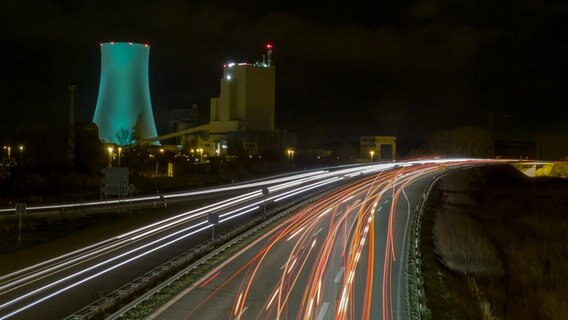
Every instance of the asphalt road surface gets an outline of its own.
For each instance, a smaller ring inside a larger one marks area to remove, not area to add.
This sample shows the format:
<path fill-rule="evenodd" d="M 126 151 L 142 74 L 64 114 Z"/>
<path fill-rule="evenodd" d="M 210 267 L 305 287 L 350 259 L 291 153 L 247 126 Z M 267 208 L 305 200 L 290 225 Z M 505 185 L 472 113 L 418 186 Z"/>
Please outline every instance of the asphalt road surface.
<path fill-rule="evenodd" d="M 303 210 L 269 232 L 218 270 L 213 271 L 182 298 L 158 315 L 158 319 L 288 318 L 327 319 L 405 318 L 404 249 L 410 214 L 427 183 L 428 175 L 441 169 L 440 163 L 450 166 L 479 161 L 456 159 L 382 164 L 318 170 L 259 181 L 240 186 L 220 187 L 216 192 L 223 189 L 237 195 L 197 209 L 171 213 L 167 218 L 51 258 L 0 276 L 0 319 L 62 319 L 115 289 L 119 288 L 210 238 L 211 232 L 207 219 L 208 213 L 218 213 L 221 224 L 216 227 L 216 232 L 227 230 L 255 215 L 263 214 L 264 202 L 275 206 L 330 186 L 349 185 L 344 189 Z M 179 193 L 168 198 L 190 197 L 190 194 Z M 269 195 L 263 195 L 263 188 L 268 188 Z"/>
<path fill-rule="evenodd" d="M 394 168 L 379 172 L 351 184 L 298 212 L 226 261 L 152 315 L 151 319 L 407 319 L 406 288 L 405 272 L 407 263 L 406 246 L 409 239 L 409 230 L 415 207 L 422 199 L 423 193 L 435 175 L 444 169 L 437 164 L 425 164 Z"/>
<path fill-rule="evenodd" d="M 248 184 L 242 187 L 243 191 L 239 195 L 196 209 L 169 214 L 169 218 L 143 226 L 135 230 L 113 236 L 105 240 L 82 247 L 72 251 L 0 276 L 0 319 L 62 319 L 101 297 L 101 296 L 126 284 L 209 239 L 211 235 L 211 226 L 207 221 L 207 214 L 214 212 L 219 214 L 221 224 L 216 227 L 216 232 L 222 232 L 235 226 L 252 216 L 262 214 L 265 201 L 273 206 L 325 187 L 342 183 L 365 172 L 380 170 L 385 165 L 373 165 L 361 167 L 338 168 L 334 170 L 321 170 L 264 180 Z M 188 196 L 181 194 L 169 195 L 171 199 Z M 268 188 L 270 195 L 263 195 L 262 188 Z M 235 186 L 223 187 L 234 193 Z"/>

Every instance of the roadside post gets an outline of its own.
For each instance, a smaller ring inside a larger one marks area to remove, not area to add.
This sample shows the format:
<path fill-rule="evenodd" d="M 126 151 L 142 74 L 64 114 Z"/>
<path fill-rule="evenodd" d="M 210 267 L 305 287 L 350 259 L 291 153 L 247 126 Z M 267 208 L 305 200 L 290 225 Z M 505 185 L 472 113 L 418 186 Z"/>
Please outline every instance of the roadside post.
<path fill-rule="evenodd" d="M 128 190 L 130 195 L 130 204 L 132 204 L 132 200 L 133 194 L 135 190 L 135 185 L 133 184 L 129 184 Z"/>
<path fill-rule="evenodd" d="M 264 218 L 266 221 L 266 200 L 269 193 L 269 191 L 267 187 L 263 187 L 265 188 L 262 188 L 262 192 L 264 196 L 263 202 L 264 212 Z"/>
<path fill-rule="evenodd" d="M 18 245 L 20 245 L 21 241 L 21 233 L 22 215 L 24 215 L 26 212 L 26 203 L 16 203 L 16 205 L 15 210 L 19 217 L 18 230 Z"/>
<path fill-rule="evenodd" d="M 219 224 L 219 214 L 217 213 L 208 213 L 208 221 L 212 226 L 212 244 L 213 246 L 214 236 L 214 231 L 215 225 Z"/>

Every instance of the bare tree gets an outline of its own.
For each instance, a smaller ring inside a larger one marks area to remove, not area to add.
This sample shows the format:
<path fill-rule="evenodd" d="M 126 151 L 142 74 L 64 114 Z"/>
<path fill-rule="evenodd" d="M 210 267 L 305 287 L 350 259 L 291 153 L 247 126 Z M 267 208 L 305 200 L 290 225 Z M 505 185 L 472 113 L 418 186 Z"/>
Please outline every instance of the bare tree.
<path fill-rule="evenodd" d="M 142 113 L 139 113 L 138 115 L 135 123 L 134 126 L 131 131 L 131 142 L 135 142 L 141 140 L 142 138 Z"/>
<path fill-rule="evenodd" d="M 131 130 L 125 128 L 121 128 L 116 134 L 117 141 L 119 145 L 124 146 L 128 145 L 132 143 L 132 138 L 133 136 Z"/>

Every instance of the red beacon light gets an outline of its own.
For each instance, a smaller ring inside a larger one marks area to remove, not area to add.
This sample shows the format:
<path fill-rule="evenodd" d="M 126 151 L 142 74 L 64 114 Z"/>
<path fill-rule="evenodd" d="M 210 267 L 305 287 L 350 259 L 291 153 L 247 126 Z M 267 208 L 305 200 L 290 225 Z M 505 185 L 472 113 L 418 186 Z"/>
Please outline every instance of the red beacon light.
<path fill-rule="evenodd" d="M 266 44 L 266 49 L 272 49 L 272 44 Z"/>

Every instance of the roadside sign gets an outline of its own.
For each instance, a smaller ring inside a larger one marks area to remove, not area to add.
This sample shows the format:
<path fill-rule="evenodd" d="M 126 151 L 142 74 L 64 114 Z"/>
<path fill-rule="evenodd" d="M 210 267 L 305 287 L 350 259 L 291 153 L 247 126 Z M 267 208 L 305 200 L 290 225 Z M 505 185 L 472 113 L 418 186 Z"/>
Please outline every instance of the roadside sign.
<path fill-rule="evenodd" d="M 219 224 L 219 214 L 217 213 L 208 213 L 208 220 L 209 224 L 215 225 Z"/>
<path fill-rule="evenodd" d="M 26 203 L 16 203 L 16 207 L 15 208 L 16 214 L 23 215 L 27 214 L 26 213 Z"/>
<path fill-rule="evenodd" d="M 128 171 L 128 167 L 107 167 L 100 171 L 104 176 L 100 181 L 103 186 L 101 189 L 102 192 L 108 195 L 127 195 L 129 192 Z"/>

